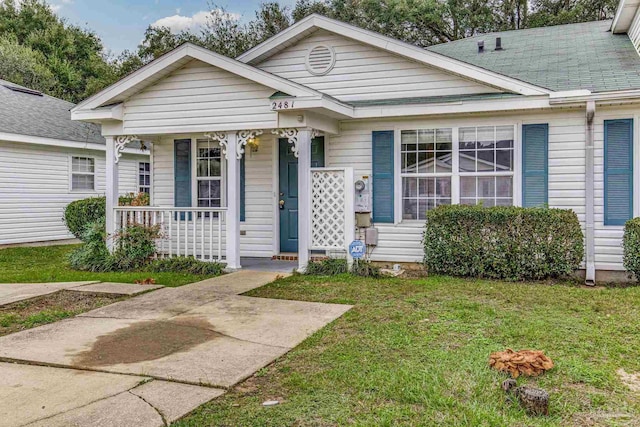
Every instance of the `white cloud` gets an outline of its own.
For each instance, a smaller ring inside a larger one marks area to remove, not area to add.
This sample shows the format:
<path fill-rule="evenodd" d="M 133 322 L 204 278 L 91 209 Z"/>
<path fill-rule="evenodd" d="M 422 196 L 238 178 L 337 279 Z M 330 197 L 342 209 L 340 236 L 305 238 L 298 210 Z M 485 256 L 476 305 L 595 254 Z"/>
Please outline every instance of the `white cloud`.
<path fill-rule="evenodd" d="M 191 16 L 183 16 L 179 14 L 180 10 L 179 8 L 176 15 L 165 17 L 156 21 L 151 24 L 152 27 L 168 27 L 172 32 L 177 33 L 183 31 L 195 31 L 202 27 L 206 24 L 211 12 L 207 11 L 200 11 Z M 227 13 L 233 19 L 240 19 L 241 15 L 233 13 Z M 220 13 L 220 11 L 216 9 L 215 13 Z"/>

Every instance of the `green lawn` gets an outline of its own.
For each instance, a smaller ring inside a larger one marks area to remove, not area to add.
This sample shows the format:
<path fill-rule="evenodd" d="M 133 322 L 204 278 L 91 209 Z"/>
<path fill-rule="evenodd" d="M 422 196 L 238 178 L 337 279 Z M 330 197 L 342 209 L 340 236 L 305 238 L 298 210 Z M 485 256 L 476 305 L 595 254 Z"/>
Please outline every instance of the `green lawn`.
<path fill-rule="evenodd" d="M 629 391 L 615 373 L 621 367 L 629 373 L 640 371 L 640 288 L 608 288 L 588 289 L 572 285 L 519 284 L 437 277 L 410 280 L 394 279 L 373 280 L 340 276 L 328 279 L 293 276 L 251 292 L 252 296 L 351 304 L 356 306 L 339 319 L 313 336 L 291 352 L 223 396 L 202 407 L 189 417 L 176 424 L 180 426 L 328 426 L 351 425 L 375 426 L 396 425 L 487 426 L 634 425 L 640 417 L 640 394 Z M 553 370 L 536 379 L 518 379 L 519 384 L 528 384 L 544 388 L 551 393 L 550 417 L 530 418 L 516 406 L 507 402 L 499 385 L 507 377 L 488 368 L 489 353 L 507 348 L 544 350 L 557 364 Z M 263 408 L 261 402 L 280 399 L 281 405 Z"/>
<path fill-rule="evenodd" d="M 121 272 L 107 273 L 97 273 L 77 271 L 70 269 L 67 260 L 68 255 L 77 245 L 61 245 L 59 246 L 9 248 L 0 250 L 0 283 L 60 282 L 73 281 L 101 281 L 131 283 L 148 278 L 154 278 L 157 284 L 168 286 L 179 286 L 204 279 L 209 276 L 178 273 Z"/>

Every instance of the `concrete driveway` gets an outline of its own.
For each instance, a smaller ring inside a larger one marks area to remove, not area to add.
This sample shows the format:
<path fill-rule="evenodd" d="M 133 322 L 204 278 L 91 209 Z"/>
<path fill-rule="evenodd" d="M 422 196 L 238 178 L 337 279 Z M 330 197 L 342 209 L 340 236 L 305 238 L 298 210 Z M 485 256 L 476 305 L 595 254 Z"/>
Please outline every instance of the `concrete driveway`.
<path fill-rule="evenodd" d="M 161 426 L 181 417 L 203 403 L 217 396 L 290 350 L 310 335 L 349 310 L 351 306 L 245 297 L 238 294 L 275 280 L 277 273 L 243 271 L 177 288 L 165 288 L 91 311 L 77 317 L 0 338 L 0 367 L 0 426 L 28 425 L 118 425 Z"/>

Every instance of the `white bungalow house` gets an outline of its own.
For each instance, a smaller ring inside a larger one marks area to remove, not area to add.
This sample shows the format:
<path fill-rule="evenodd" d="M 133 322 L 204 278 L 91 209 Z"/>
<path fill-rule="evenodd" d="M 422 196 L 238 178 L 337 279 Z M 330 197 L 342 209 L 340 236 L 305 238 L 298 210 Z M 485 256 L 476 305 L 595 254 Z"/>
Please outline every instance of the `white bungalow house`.
<path fill-rule="evenodd" d="M 60 242 L 73 238 L 62 220 L 64 210 L 67 204 L 75 200 L 105 194 L 105 140 L 100 133 L 100 127 L 93 123 L 72 122 L 70 110 L 73 104 L 7 81 L 0 80 L 0 246 L 40 242 Z M 131 147 L 125 151 L 119 176 L 122 192 L 150 191 L 150 173 L 149 152 Z"/>
<path fill-rule="evenodd" d="M 488 34 L 424 49 L 317 15 L 311 15 L 233 60 L 190 44 L 182 45 L 72 109 L 72 119 L 100 123 L 107 142 L 108 231 L 112 233 L 135 218 L 161 225 L 166 235 L 160 250 L 168 255 L 194 255 L 202 259 L 224 259 L 230 268 L 241 268 L 241 256 L 268 257 L 296 253 L 303 269 L 313 251 L 343 251 L 356 234 L 367 238 L 373 261 L 418 262 L 423 258 L 421 241 L 426 211 L 440 204 L 459 203 L 494 205 L 548 206 L 575 210 L 586 235 L 585 266 L 587 281 L 595 281 L 596 271 L 622 271 L 621 239 L 624 221 L 640 213 L 640 197 L 634 197 L 634 188 L 640 188 L 640 150 L 635 150 L 640 110 L 640 57 L 637 52 L 640 24 L 636 2 L 623 2 L 614 20 Z M 148 208 L 117 208 L 114 203 L 120 191 L 118 182 L 119 154 L 129 141 L 152 141 L 152 206 Z M 354 218 L 355 211 L 371 213 L 372 225 L 366 230 L 368 213 Z"/>

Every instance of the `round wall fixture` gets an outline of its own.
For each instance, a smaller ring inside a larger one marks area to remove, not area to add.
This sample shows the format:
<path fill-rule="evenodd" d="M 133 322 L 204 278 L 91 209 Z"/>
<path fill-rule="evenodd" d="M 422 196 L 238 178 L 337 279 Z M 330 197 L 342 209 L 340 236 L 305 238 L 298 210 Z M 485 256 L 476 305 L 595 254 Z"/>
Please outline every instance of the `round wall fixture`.
<path fill-rule="evenodd" d="M 318 45 L 308 50 L 306 58 L 306 68 L 311 74 L 318 75 L 324 75 L 330 72 L 334 67 L 336 58 L 335 56 L 335 52 L 332 47 L 325 45 Z"/>

